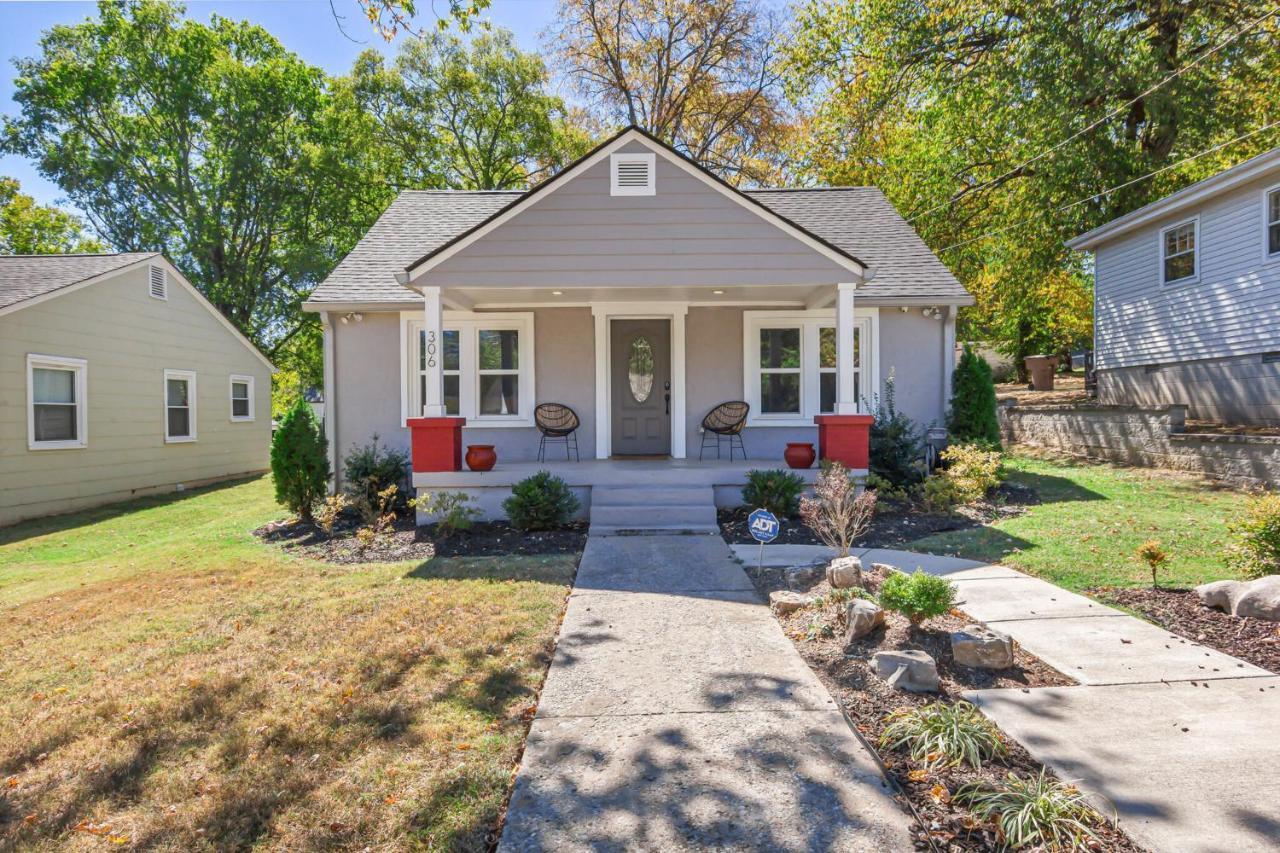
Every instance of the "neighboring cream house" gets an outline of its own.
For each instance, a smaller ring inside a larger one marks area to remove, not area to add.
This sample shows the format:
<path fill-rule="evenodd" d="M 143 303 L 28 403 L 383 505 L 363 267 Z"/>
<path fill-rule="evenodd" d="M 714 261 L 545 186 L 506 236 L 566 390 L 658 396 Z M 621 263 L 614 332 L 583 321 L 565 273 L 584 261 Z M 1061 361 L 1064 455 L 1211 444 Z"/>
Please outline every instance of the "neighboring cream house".
<path fill-rule="evenodd" d="M 1095 358 L 1100 403 L 1148 406 L 1187 405 L 1189 417 L 1237 424 L 1280 425 L 1280 149 L 1273 149 L 1116 219 L 1067 243 L 1071 248 L 1092 251 L 1095 256 Z"/>
<path fill-rule="evenodd" d="M 0 525 L 265 470 L 271 432 L 270 401 L 272 364 L 158 252 L 93 255 L 0 256 Z"/>

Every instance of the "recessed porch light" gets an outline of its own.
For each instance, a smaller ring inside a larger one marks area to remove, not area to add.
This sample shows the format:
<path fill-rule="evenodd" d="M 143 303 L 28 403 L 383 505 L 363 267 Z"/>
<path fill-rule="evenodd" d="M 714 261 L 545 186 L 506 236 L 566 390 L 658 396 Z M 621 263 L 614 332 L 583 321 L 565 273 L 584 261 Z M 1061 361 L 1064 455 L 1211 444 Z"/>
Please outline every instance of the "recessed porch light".
<path fill-rule="evenodd" d="M 711 292 L 716 295 L 722 295 L 726 292 L 725 291 L 720 289 L 715 289 Z"/>
<path fill-rule="evenodd" d="M 558 296 L 563 295 L 563 291 L 559 290 L 553 290 L 551 295 L 554 295 Z"/>

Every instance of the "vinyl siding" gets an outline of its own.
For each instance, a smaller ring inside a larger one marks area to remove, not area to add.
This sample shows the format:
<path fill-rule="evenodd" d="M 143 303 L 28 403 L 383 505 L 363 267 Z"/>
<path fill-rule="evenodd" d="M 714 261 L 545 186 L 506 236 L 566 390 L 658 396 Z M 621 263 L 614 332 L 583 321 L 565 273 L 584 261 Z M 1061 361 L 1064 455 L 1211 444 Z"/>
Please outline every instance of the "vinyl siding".
<path fill-rule="evenodd" d="M 1098 247 L 1096 254 L 1095 345 L 1099 370 L 1229 357 L 1280 350 L 1280 259 L 1263 260 L 1263 190 L 1280 182 L 1279 172 L 1206 201 L 1198 210 L 1179 213 Z M 1159 239 L 1161 229 L 1199 215 L 1200 276 L 1196 282 L 1162 285 Z"/>
<path fill-rule="evenodd" d="M 269 464 L 271 374 L 265 364 L 171 277 L 166 301 L 149 297 L 146 265 L 0 318 L 0 524 L 125 499 L 136 494 L 264 470 Z M 28 352 L 87 360 L 87 448 L 28 450 L 26 359 Z M 196 371 L 197 441 L 166 444 L 164 438 L 163 376 L 165 368 Z M 254 422 L 230 421 L 230 378 L 234 374 L 254 376 Z"/>

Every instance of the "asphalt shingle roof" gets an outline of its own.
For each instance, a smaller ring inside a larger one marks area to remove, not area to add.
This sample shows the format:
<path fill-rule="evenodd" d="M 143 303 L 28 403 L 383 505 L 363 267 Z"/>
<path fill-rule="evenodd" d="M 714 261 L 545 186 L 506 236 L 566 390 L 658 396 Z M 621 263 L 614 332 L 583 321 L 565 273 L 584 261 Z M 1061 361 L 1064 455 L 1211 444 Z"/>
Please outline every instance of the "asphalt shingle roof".
<path fill-rule="evenodd" d="M 968 294 L 878 189 L 873 187 L 782 190 L 749 190 L 745 193 L 780 215 L 853 256 L 865 261 L 875 273 L 873 280 L 858 290 L 861 299 L 911 298 L 945 301 L 968 300 Z M 413 294 L 396 282 L 395 275 L 428 253 L 475 226 L 525 193 L 519 192 L 418 191 L 402 191 L 350 253 L 308 298 L 313 303 L 340 302 L 365 303 L 413 301 Z"/>
<path fill-rule="evenodd" d="M 23 255 L 0 255 L 0 309 L 64 288 L 156 255 L 158 253 L 119 253 L 115 254 Z"/>

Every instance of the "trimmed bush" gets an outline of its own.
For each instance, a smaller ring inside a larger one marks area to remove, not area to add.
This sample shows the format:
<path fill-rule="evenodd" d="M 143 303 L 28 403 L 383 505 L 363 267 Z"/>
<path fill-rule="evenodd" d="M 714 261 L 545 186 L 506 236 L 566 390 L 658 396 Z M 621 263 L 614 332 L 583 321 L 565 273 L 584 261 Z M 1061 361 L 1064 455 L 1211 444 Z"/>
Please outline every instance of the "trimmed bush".
<path fill-rule="evenodd" d="M 802 477 L 781 469 L 772 470 L 753 470 L 748 472 L 747 477 L 748 482 L 741 492 L 745 505 L 755 508 L 763 508 L 780 517 L 792 517 L 799 511 L 800 499 L 805 484 Z"/>
<path fill-rule="evenodd" d="M 563 526 L 579 508 L 580 503 L 563 480 L 547 471 L 541 471 L 522 480 L 513 487 L 511 496 L 503 502 L 503 507 L 513 526 L 524 531 L 545 530 Z"/>
<path fill-rule="evenodd" d="M 344 467 L 345 489 L 353 505 L 368 524 L 380 514 L 381 495 L 392 485 L 397 486 L 397 492 L 392 495 L 388 510 L 397 511 L 404 508 L 406 499 L 405 476 L 410 456 L 401 450 L 379 446 L 379 437 L 375 432 L 370 443 L 361 447 L 354 447 L 347 456 Z"/>
<path fill-rule="evenodd" d="M 275 486 L 276 500 L 297 516 L 300 521 L 310 523 L 313 518 L 313 507 L 324 498 L 331 471 L 327 456 L 327 443 L 320 423 L 315 417 L 310 405 L 299 399 L 285 415 L 273 436 L 270 453 L 270 462 Z"/>
<path fill-rule="evenodd" d="M 1253 498 L 1248 502 L 1242 519 L 1228 524 L 1228 529 L 1237 538 L 1228 551 L 1228 561 L 1248 578 L 1254 579 L 1267 575 L 1280 574 L 1280 494 L 1268 493 Z"/>
<path fill-rule="evenodd" d="M 930 575 L 918 569 L 912 574 L 908 575 L 898 572 L 890 572 L 881 585 L 879 593 L 879 603 L 882 608 L 900 613 L 910 621 L 915 627 L 928 620 L 947 613 L 954 605 L 955 587 L 945 579 Z"/>
<path fill-rule="evenodd" d="M 971 703 L 962 701 L 954 704 L 938 702 L 923 706 L 899 709 L 891 714 L 880 738 L 880 746 L 894 749 L 905 748 L 912 759 L 932 764 L 946 764 L 954 766 L 964 763 L 978 770 L 982 764 L 1006 753 L 1006 745 L 998 729 Z"/>
<path fill-rule="evenodd" d="M 976 443 L 995 448 L 1000 448 L 1000 435 L 996 411 L 996 398 L 991 367 L 966 344 L 952 377 L 952 393 L 947 420 L 947 428 L 953 441 L 964 443 Z"/>
<path fill-rule="evenodd" d="M 884 381 L 884 394 L 877 404 L 874 421 L 869 432 L 869 472 L 898 489 L 905 489 L 924 480 L 922 432 L 910 418 L 896 410 L 894 379 L 892 375 Z"/>

